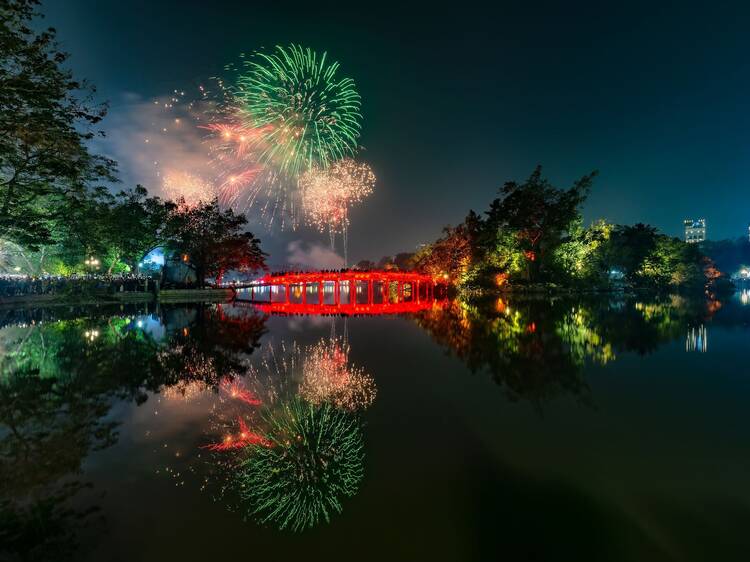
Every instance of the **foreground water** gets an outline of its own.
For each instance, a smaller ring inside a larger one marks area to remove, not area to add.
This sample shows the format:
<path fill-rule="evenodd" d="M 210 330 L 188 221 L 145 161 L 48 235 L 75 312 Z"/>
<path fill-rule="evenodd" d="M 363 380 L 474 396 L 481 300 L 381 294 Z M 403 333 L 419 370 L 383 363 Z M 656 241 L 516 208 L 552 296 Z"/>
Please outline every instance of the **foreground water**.
<path fill-rule="evenodd" d="M 745 559 L 750 545 L 750 420 L 747 358 L 750 310 L 738 295 L 722 302 L 694 302 L 679 298 L 496 301 L 474 306 L 452 301 L 406 317 L 269 317 L 249 306 L 203 305 L 153 309 L 106 308 L 0 311 L 0 560 L 289 560 L 295 557 L 334 560 L 733 560 Z"/>

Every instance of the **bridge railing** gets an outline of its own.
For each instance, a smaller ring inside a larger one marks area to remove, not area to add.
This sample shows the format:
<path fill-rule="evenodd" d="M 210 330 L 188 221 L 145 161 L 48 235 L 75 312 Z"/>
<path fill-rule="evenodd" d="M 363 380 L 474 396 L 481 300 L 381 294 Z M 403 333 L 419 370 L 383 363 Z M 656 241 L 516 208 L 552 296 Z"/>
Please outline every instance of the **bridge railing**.
<path fill-rule="evenodd" d="M 242 286 L 236 285 L 238 300 L 262 303 L 278 303 L 321 306 L 330 305 L 383 305 L 434 300 L 436 282 L 429 276 L 411 272 L 359 271 L 347 272 L 301 272 L 267 275 L 255 281 Z"/>

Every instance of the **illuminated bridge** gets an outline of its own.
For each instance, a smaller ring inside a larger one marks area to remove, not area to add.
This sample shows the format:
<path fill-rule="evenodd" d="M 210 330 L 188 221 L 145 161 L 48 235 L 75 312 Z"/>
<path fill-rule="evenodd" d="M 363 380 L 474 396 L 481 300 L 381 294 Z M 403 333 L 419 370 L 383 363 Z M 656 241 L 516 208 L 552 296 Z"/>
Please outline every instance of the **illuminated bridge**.
<path fill-rule="evenodd" d="M 376 271 L 343 271 L 339 272 L 315 272 L 271 274 L 237 288 L 236 301 L 252 302 L 256 307 L 269 313 L 282 314 L 338 314 L 349 315 L 372 314 L 395 314 L 431 308 L 436 300 L 436 289 L 441 297 L 444 292 L 444 286 L 440 286 L 431 276 L 412 272 Z"/>

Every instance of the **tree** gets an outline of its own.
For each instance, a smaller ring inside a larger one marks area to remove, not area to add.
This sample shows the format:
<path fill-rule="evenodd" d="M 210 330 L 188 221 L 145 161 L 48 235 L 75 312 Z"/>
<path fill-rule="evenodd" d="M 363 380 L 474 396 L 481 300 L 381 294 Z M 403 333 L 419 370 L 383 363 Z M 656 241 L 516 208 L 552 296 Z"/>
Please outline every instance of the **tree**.
<path fill-rule="evenodd" d="M 361 260 L 355 265 L 355 269 L 362 270 L 373 270 L 376 268 L 376 264 L 373 261 L 369 260 Z"/>
<path fill-rule="evenodd" d="M 405 271 L 412 269 L 413 265 L 413 259 L 415 254 L 412 252 L 402 252 L 395 255 L 393 259 L 394 264 L 398 270 Z"/>
<path fill-rule="evenodd" d="M 659 231 L 654 227 L 641 223 L 631 226 L 618 226 L 614 228 L 604 251 L 605 255 L 605 260 L 610 269 L 615 269 L 621 272 L 627 281 L 637 284 L 643 263 L 650 254 L 655 250 Z"/>
<path fill-rule="evenodd" d="M 700 244 L 702 251 L 714 261 L 716 266 L 721 270 L 726 272 L 735 273 L 750 264 L 750 239 L 743 237 L 732 240 L 706 241 Z"/>
<path fill-rule="evenodd" d="M 488 212 L 485 227 L 492 233 L 500 235 L 509 230 L 516 236 L 527 259 L 528 277 L 533 283 L 540 280 L 549 264 L 548 254 L 558 246 L 573 222 L 580 217 L 579 209 L 587 197 L 597 172 L 593 172 L 577 180 L 570 190 L 557 189 L 542 176 L 542 169 L 539 165 L 524 183 L 506 182 L 500 192 L 501 196 L 493 201 Z"/>
<path fill-rule="evenodd" d="M 704 289 L 706 284 L 706 279 L 703 273 L 702 257 L 698 246 L 694 244 L 689 244 L 677 238 L 660 234 L 656 237 L 654 249 L 643 261 L 637 273 L 641 285 L 662 288 L 670 287 L 678 288 Z"/>
<path fill-rule="evenodd" d="M 167 220 L 166 230 L 170 240 L 168 247 L 181 254 L 183 263 L 195 272 L 198 283 L 203 288 L 206 277 L 215 277 L 218 283 L 227 270 L 253 270 L 265 268 L 265 253 L 260 250 L 260 241 L 250 233 L 241 231 L 248 221 L 244 215 L 235 215 L 231 209 L 221 210 L 216 199 L 209 203 L 201 203 L 193 207 L 180 204 Z"/>
<path fill-rule="evenodd" d="M 139 262 L 150 252 L 168 241 L 168 217 L 177 209 L 177 205 L 170 201 L 164 201 L 157 197 L 148 197 L 148 192 L 143 186 L 137 185 L 133 190 L 121 191 L 115 195 L 107 213 L 107 229 L 104 242 L 115 260 L 121 260 L 133 270 L 137 270 Z"/>
<path fill-rule="evenodd" d="M 112 160 L 89 153 L 87 142 L 100 132 L 93 130 L 106 113 L 106 105 L 95 105 L 92 101 L 95 90 L 86 83 L 75 80 L 70 72 L 61 68 L 69 56 L 58 49 L 53 28 L 36 34 L 30 27 L 31 20 L 39 15 L 35 10 L 39 0 L 1 0 L 0 5 L 0 140 L 0 226 L 5 238 L 32 249 L 51 241 L 54 228 L 66 220 L 71 207 L 79 202 L 94 183 L 114 180 L 115 165 Z"/>
<path fill-rule="evenodd" d="M 377 269 L 387 270 L 391 270 L 395 269 L 395 265 L 391 256 L 383 256 L 379 261 L 377 265 Z"/>
<path fill-rule="evenodd" d="M 606 283 L 608 279 L 608 269 L 604 257 L 604 251 L 614 226 L 603 220 L 597 221 L 587 228 L 582 227 L 582 220 L 576 219 L 570 227 L 568 236 L 554 251 L 554 257 L 561 279 L 566 279 L 574 283 L 584 282 L 591 285 L 600 285 Z"/>
<path fill-rule="evenodd" d="M 414 256 L 412 260 L 415 268 L 436 277 L 447 277 L 451 282 L 461 284 L 464 280 L 472 262 L 473 246 L 473 235 L 465 221 L 455 227 L 444 227 L 443 236 L 434 243 L 420 249 Z"/>

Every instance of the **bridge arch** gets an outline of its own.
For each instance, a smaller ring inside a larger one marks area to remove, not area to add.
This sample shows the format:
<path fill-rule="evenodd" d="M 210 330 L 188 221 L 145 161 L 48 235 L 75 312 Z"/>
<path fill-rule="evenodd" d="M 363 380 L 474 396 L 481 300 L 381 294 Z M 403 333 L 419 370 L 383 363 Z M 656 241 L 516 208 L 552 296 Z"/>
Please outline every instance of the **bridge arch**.
<path fill-rule="evenodd" d="M 431 276 L 414 272 L 378 271 L 352 271 L 290 272 L 268 274 L 238 289 L 236 300 L 250 302 L 270 311 L 293 313 L 319 313 L 324 312 L 350 314 L 389 313 L 405 312 L 427 308 L 435 299 L 436 282 Z"/>

